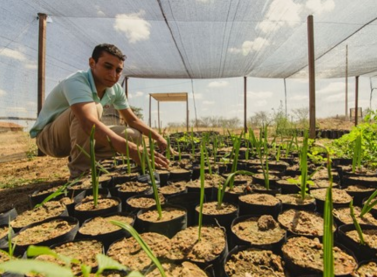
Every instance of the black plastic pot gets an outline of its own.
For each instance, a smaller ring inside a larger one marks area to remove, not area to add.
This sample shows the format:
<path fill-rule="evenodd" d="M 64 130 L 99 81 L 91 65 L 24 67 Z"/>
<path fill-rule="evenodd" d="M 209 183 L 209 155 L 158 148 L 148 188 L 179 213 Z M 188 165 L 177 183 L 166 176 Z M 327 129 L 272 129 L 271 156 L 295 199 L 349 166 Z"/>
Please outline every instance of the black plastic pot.
<path fill-rule="evenodd" d="M 351 250 L 359 261 L 365 261 L 377 256 L 377 249 L 374 249 L 365 244 L 366 245 L 363 245 L 355 241 L 348 236 L 347 237 L 346 232 L 356 230 L 354 224 L 347 224 L 339 227 L 337 233 L 337 238 L 340 243 L 344 245 Z M 372 225 L 360 224 L 361 229 L 364 230 L 375 230 L 377 233 L 377 226 Z"/>
<path fill-rule="evenodd" d="M 122 200 L 122 203 L 124 203 L 128 200 L 127 199 L 133 196 L 142 194 L 143 195 L 149 195 L 153 194 L 153 187 L 149 185 L 144 187 L 146 188 L 145 189 L 141 191 L 123 191 L 119 188 L 121 187 L 117 187 L 117 193 L 118 197 Z M 126 185 L 128 184 L 126 183 L 125 183 Z"/>
<path fill-rule="evenodd" d="M 44 246 L 50 246 L 60 242 L 65 242 L 72 241 L 75 237 L 79 227 L 79 223 L 77 219 L 73 217 L 63 216 L 58 216 L 60 217 L 55 217 L 44 220 L 43 221 L 31 224 L 21 229 L 14 237 L 14 239 L 17 239 L 17 236 L 25 230 L 44 223 L 46 222 L 50 222 L 57 219 L 61 219 L 70 223 L 74 223 L 74 226 L 70 231 L 66 233 L 51 239 L 48 239 L 44 241 L 38 243 L 34 243 L 31 245 Z M 22 245 L 16 244 L 15 249 L 15 254 L 18 255 L 23 255 L 23 254 L 27 249 L 30 245 Z"/>
<path fill-rule="evenodd" d="M 283 257 L 285 264 L 285 268 L 288 272 L 289 274 L 288 276 L 310 277 L 312 277 L 322 276 L 323 273 L 318 271 L 313 268 L 310 268 L 310 262 L 308 265 L 304 266 L 299 265 L 295 264 L 290 258 L 283 255 Z M 357 259 L 352 251 L 345 246 L 339 243 L 334 242 L 334 246 L 338 247 L 340 250 L 353 258 L 356 264 L 358 263 Z M 349 274 L 335 274 L 334 277 L 352 277 L 355 275 Z M 286 239 L 288 240 L 292 237 L 290 237 Z"/>
<path fill-rule="evenodd" d="M 189 181 L 191 179 L 192 171 L 188 170 L 180 171 L 171 171 L 169 177 L 169 181 L 173 182 L 184 181 Z"/>
<path fill-rule="evenodd" d="M 292 194 L 299 193 L 300 191 L 300 189 L 298 185 L 297 184 L 293 184 L 289 182 L 286 180 L 279 180 L 276 182 L 276 186 L 280 188 L 282 194 Z"/>
<path fill-rule="evenodd" d="M 232 230 L 233 226 L 240 222 L 246 221 L 250 218 L 255 218 L 256 221 L 261 216 L 243 215 L 245 216 L 240 216 L 234 219 L 231 225 L 230 238 L 229 245 L 231 249 L 232 249 L 238 245 L 243 245 L 249 247 L 255 247 L 259 249 L 268 250 L 270 250 L 279 255 L 281 254 L 281 248 L 286 239 L 286 235 L 282 237 L 279 241 L 273 243 L 265 244 L 253 244 L 250 242 L 238 237 Z"/>
<path fill-rule="evenodd" d="M 265 215 L 263 214 L 271 215 L 275 218 L 277 218 L 278 214 L 282 211 L 282 204 L 280 200 L 274 205 L 268 206 L 270 205 L 257 204 L 253 204 L 245 202 L 244 202 L 240 196 L 238 206 L 239 204 L 239 214 L 240 216 L 245 215 Z"/>
<path fill-rule="evenodd" d="M 150 207 L 145 208 L 135 207 L 130 204 L 130 201 L 133 199 L 143 198 L 147 198 L 152 200 L 155 200 L 154 196 L 154 194 L 147 195 L 139 194 L 128 198 L 126 201 L 122 202 L 122 211 L 128 212 L 135 215 L 141 210 L 147 209 L 151 208 L 156 207 L 155 201 L 154 202 L 154 204 Z"/>
<path fill-rule="evenodd" d="M 197 221 L 195 221 L 195 208 L 200 202 L 200 193 L 196 192 L 188 192 L 188 193 L 176 195 L 168 198 L 167 199 L 168 204 L 177 205 L 184 207 L 187 211 L 187 226 L 192 226 L 197 225 Z M 203 200 L 206 201 L 206 199 Z"/>
<path fill-rule="evenodd" d="M 240 272 L 235 272 L 234 274 L 230 275 L 226 273 L 225 267 L 227 263 L 232 257 L 232 256 L 237 254 L 242 251 L 250 250 L 255 251 L 266 251 L 265 249 L 255 248 L 257 247 L 252 247 L 244 245 L 240 245 L 233 248 L 227 255 L 222 268 L 222 275 L 220 275 L 225 277 L 238 276 L 245 276 Z M 261 267 L 268 268 L 272 268 L 276 266 L 277 265 L 271 266 L 269 265 L 271 264 L 263 264 L 263 260 L 261 261 L 259 260 L 255 262 L 259 264 L 260 264 Z M 245 267 L 246 266 L 252 262 L 246 259 L 246 255 L 241 255 L 239 256 L 245 259 L 242 263 Z M 252 267 L 250 267 L 250 272 L 248 273 L 252 274 Z M 270 276 L 275 276 L 272 272 Z M 277 263 L 276 259 L 273 263 Z M 290 275 L 293 276 L 297 276 L 295 275 Z M 262 276 L 266 276 L 268 275 L 264 275 Z M 237 270 L 237 269 L 238 268 L 234 269 Z"/>
<path fill-rule="evenodd" d="M 205 187 L 204 190 L 205 197 L 206 201 L 211 201 L 212 199 L 213 191 L 213 187 Z M 190 193 L 200 193 L 201 188 L 199 187 L 193 187 L 187 186 L 187 192 Z"/>
<path fill-rule="evenodd" d="M 364 187 L 366 189 L 364 190 L 353 191 L 346 188 L 344 189 L 349 195 L 353 197 L 353 205 L 359 206 L 362 207 L 363 205 L 363 200 L 366 199 L 367 199 L 372 195 L 375 190 L 374 188 L 370 188 Z"/>
<path fill-rule="evenodd" d="M 233 204 L 238 205 L 238 199 L 240 195 L 243 195 L 248 192 L 251 192 L 251 189 L 249 185 L 245 186 L 245 190 L 241 193 L 235 193 L 227 191 L 224 192 L 223 202 L 229 203 Z M 211 199 L 214 201 L 217 201 L 218 195 L 218 187 L 213 187 L 212 191 L 212 195 Z"/>
<path fill-rule="evenodd" d="M 0 237 L 0 246 L 5 245 L 7 245 L 9 231 L 10 231 L 10 237 L 13 237 L 15 233 L 14 233 L 13 229 L 10 229 L 3 237 Z M 0 229 L 3 228 L 5 228 L 9 226 L 8 224 L 2 224 L 1 226 L 0 224 Z"/>
<path fill-rule="evenodd" d="M 168 171 L 157 171 L 158 176 L 160 183 L 161 188 L 163 186 L 164 186 L 168 185 L 168 181 L 170 174 Z"/>
<path fill-rule="evenodd" d="M 237 209 L 234 211 L 230 213 L 226 214 L 214 214 L 216 215 L 202 213 L 202 224 L 205 225 L 219 225 L 225 228 L 226 230 L 227 238 L 230 239 L 231 225 L 234 219 L 238 216 L 238 208 L 239 207 L 235 206 Z M 197 223 L 199 219 L 199 205 L 198 205 L 195 210 L 195 219 Z"/>
<path fill-rule="evenodd" d="M 8 224 L 8 223 L 16 218 L 18 214 L 16 208 L 12 208 L 8 210 L 2 211 L 0 213 L 0 225 Z"/>
<path fill-rule="evenodd" d="M 47 192 L 40 194 L 39 195 L 40 190 L 37 190 L 32 193 L 33 194 L 28 195 L 29 208 L 32 209 L 38 204 L 39 204 L 48 196 L 55 192 Z M 54 198 L 54 200 L 58 200 L 65 196 L 63 195 L 65 194 L 60 194 L 60 195 Z M 58 190 L 58 187 L 56 187 L 56 190 Z"/>
<path fill-rule="evenodd" d="M 90 235 L 81 233 L 79 228 L 76 238 L 79 239 L 87 239 L 100 241 L 104 246 L 105 247 L 105 251 L 107 251 L 108 247 L 115 241 L 124 237 L 130 237 L 131 235 L 129 232 L 122 228 L 120 229 L 109 233 L 105 233 L 94 235 Z M 135 215 L 131 215 L 126 213 L 118 212 L 119 213 L 110 214 L 103 217 L 107 218 L 114 215 L 122 215 L 130 217 L 134 218 L 133 219 L 132 223 L 129 225 L 133 226 L 134 224 L 135 219 Z M 87 223 L 88 223 L 95 218 L 92 218 L 87 220 L 81 225 L 83 226 Z"/>
<path fill-rule="evenodd" d="M 87 219 L 99 216 L 103 216 L 121 211 L 121 207 L 122 203 L 120 199 L 116 197 L 108 197 L 106 198 L 112 199 L 118 202 L 118 204 L 114 206 L 105 209 L 101 209 L 82 211 L 77 209 L 78 205 L 82 204 L 81 203 L 77 204 L 74 209 L 74 215 L 79 221 L 81 225 Z M 101 199 L 102 198 L 97 199 L 100 201 Z M 94 200 L 89 200 L 92 201 Z"/>
<path fill-rule="evenodd" d="M 135 224 L 135 228 L 138 232 L 142 233 L 147 232 L 153 232 L 161 234 L 171 238 L 178 232 L 186 228 L 187 226 L 187 213 L 186 209 L 180 206 L 171 205 L 167 204 L 162 206 L 162 210 L 168 208 L 174 208 L 185 211 L 183 215 L 176 218 L 167 220 L 163 219 L 159 221 L 149 221 L 141 219 L 140 216 L 141 214 L 151 210 L 156 210 L 155 206 L 153 209 L 141 210 L 137 213 Z"/>

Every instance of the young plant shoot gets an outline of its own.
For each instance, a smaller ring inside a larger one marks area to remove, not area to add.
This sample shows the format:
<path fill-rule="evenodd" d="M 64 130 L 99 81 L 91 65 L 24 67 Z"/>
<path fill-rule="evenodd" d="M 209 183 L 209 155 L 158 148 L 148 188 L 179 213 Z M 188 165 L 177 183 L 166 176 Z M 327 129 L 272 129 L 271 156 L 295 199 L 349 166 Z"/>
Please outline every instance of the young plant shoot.
<path fill-rule="evenodd" d="M 324 213 L 324 224 L 323 247 L 323 262 L 324 266 L 323 277 L 334 277 L 334 261 L 333 246 L 334 242 L 333 233 L 333 217 L 332 213 L 333 209 L 332 192 L 332 182 L 327 189 L 325 202 Z"/>
<path fill-rule="evenodd" d="M 198 230 L 198 241 L 202 240 L 201 239 L 202 218 L 202 213 L 204 201 L 204 192 L 205 194 L 204 186 L 205 181 L 204 162 L 204 147 L 203 143 L 201 143 L 200 160 L 200 180 L 201 184 L 200 191 L 200 206 L 199 211 Z"/>
<path fill-rule="evenodd" d="M 156 203 L 157 210 L 159 215 L 158 219 L 159 221 L 162 217 L 162 210 L 158 193 L 158 189 L 155 180 L 154 175 L 154 171 L 149 158 L 146 148 L 145 142 L 143 139 L 143 156 L 147 157 L 146 158 L 146 161 L 151 182 Z M 149 150 L 152 152 L 154 151 L 154 146 L 152 143 L 151 147 L 153 147 Z"/>

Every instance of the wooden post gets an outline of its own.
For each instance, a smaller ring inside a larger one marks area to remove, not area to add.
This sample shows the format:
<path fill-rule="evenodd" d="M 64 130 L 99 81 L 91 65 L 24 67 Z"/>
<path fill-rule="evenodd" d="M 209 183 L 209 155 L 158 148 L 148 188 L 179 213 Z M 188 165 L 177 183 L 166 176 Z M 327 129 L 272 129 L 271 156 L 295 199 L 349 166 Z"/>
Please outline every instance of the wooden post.
<path fill-rule="evenodd" d="M 38 50 L 38 97 L 37 104 L 38 102 L 37 112 L 39 116 L 39 114 L 43 106 L 45 98 L 45 75 L 46 53 L 46 25 L 47 15 L 43 13 L 38 13 L 39 23 L 39 27 Z M 39 148 L 38 151 L 38 156 L 43 156 L 45 155 Z"/>
<path fill-rule="evenodd" d="M 312 14 L 307 17 L 308 42 L 308 58 L 309 80 L 309 138 L 314 139 L 316 135 L 315 124 L 316 119 L 315 116 L 315 60 L 314 41 L 313 18 Z"/>
<path fill-rule="evenodd" d="M 345 120 L 348 120 L 348 45 L 346 45 L 346 60 L 345 77 Z"/>
<path fill-rule="evenodd" d="M 160 130 L 160 101 L 157 102 L 158 106 L 158 130 Z"/>
<path fill-rule="evenodd" d="M 151 127 L 151 121 L 152 123 L 151 116 L 151 93 L 149 96 L 149 127 Z"/>
<path fill-rule="evenodd" d="M 186 129 L 188 133 L 189 130 L 189 116 L 188 101 L 188 95 L 186 92 L 186 115 L 187 113 L 186 118 Z"/>
<path fill-rule="evenodd" d="M 248 77 L 244 76 L 244 133 L 247 133 L 247 78 Z"/>
<path fill-rule="evenodd" d="M 358 96 L 359 80 L 359 76 L 355 76 L 355 126 L 359 125 L 358 124 Z"/>
<path fill-rule="evenodd" d="M 285 116 L 288 120 L 287 105 L 287 95 L 286 82 L 286 78 L 284 78 L 284 85 L 285 101 Z"/>
<path fill-rule="evenodd" d="M 126 98 L 128 99 L 128 77 L 125 77 L 124 82 L 124 86 Z"/>

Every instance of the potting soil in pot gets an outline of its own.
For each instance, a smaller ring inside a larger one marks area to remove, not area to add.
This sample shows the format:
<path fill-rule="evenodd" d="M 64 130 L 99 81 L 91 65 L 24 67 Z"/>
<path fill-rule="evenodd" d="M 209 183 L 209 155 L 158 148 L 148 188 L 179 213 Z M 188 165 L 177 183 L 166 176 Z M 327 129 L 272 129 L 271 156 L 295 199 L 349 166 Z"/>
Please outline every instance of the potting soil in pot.
<path fill-rule="evenodd" d="M 134 238 L 132 237 L 122 239 L 112 244 L 107 252 L 107 255 L 122 264 L 128 267 L 133 270 L 144 271 L 152 265 L 152 262 L 145 252 Z M 171 242 L 169 238 L 163 235 L 156 233 L 146 232 L 148 233 L 139 234 L 144 241 L 149 247 L 157 258 L 160 259 L 165 258 L 168 254 L 170 250 L 171 246 Z"/>
<path fill-rule="evenodd" d="M 342 208 L 338 208 L 333 210 L 333 216 L 342 224 L 353 224 L 353 220 L 350 213 L 350 209 L 349 207 L 346 207 Z M 359 223 L 360 224 L 366 224 L 373 225 L 377 226 L 377 219 L 374 218 L 371 213 L 366 213 L 362 218 L 359 216 L 361 212 L 361 208 L 357 206 L 354 206 L 354 212 L 356 219 Z"/>
<path fill-rule="evenodd" d="M 221 228 L 217 227 L 212 227 L 202 226 L 201 233 L 201 239 L 202 240 L 198 241 L 198 227 L 197 226 L 193 227 L 189 227 L 177 233 L 171 240 L 171 249 L 169 253 L 169 257 L 173 260 L 189 260 L 195 262 L 199 262 L 203 263 L 212 261 L 220 255 L 224 250 L 226 246 L 226 242 L 224 232 Z"/>
<path fill-rule="evenodd" d="M 363 236 L 365 244 L 375 251 L 376 253 L 377 249 L 377 230 L 375 229 L 362 229 Z M 358 234 L 356 230 L 351 230 L 344 233 L 353 240 L 358 243 L 360 243 L 360 239 Z M 372 257 L 375 258 L 377 257 Z"/>
<path fill-rule="evenodd" d="M 167 277 L 207 277 L 207 274 L 195 264 L 188 262 L 183 262 L 180 264 L 166 263 L 162 263 L 162 266 Z M 145 277 L 160 277 L 161 275 L 158 269 L 156 268 L 151 272 L 146 274 Z"/>
<path fill-rule="evenodd" d="M 283 257 L 292 273 L 299 275 L 304 274 L 323 273 L 323 245 L 319 242 L 318 238 L 311 239 L 306 237 L 299 236 L 290 238 L 288 240 L 282 247 Z M 335 275 L 347 275 L 352 273 L 357 268 L 357 261 L 351 256 L 336 246 L 333 249 L 334 257 L 334 271 Z"/>
<path fill-rule="evenodd" d="M 281 228 L 271 215 L 264 215 L 260 217 L 251 217 L 245 220 L 238 222 L 232 226 L 232 232 L 241 240 L 249 242 L 253 245 L 262 245 L 273 244 L 278 242 L 282 240 L 286 235 L 286 231 Z"/>
<path fill-rule="evenodd" d="M 109 222 L 112 221 L 118 221 L 123 223 L 130 224 L 133 222 L 133 218 L 129 216 L 115 215 L 112 216 L 104 217 L 97 217 L 92 219 L 92 220 L 85 222 L 81 228 L 79 229 L 79 233 L 86 235 L 97 235 L 109 233 L 116 231 L 121 229 L 121 228 Z"/>
<path fill-rule="evenodd" d="M 323 237 L 323 229 L 324 221 L 320 214 L 313 212 L 290 209 L 282 213 L 278 216 L 278 220 L 281 225 L 289 231 L 295 234 L 306 236 L 314 236 Z M 334 232 L 336 227 L 333 227 Z"/>
<path fill-rule="evenodd" d="M 178 182 L 175 182 L 163 187 L 160 187 L 159 189 L 159 193 L 163 194 L 166 197 L 182 192 L 185 192 L 186 190 L 186 181 L 182 181 Z"/>
<path fill-rule="evenodd" d="M 139 197 L 140 196 L 135 196 L 127 199 L 127 205 L 131 207 L 132 209 L 130 210 L 139 209 L 147 209 L 152 207 L 156 205 L 156 201 L 155 201 L 154 197 L 143 196 Z M 159 194 L 160 205 L 165 203 L 165 199 L 163 195 L 161 194 Z"/>
<path fill-rule="evenodd" d="M 66 207 L 61 202 L 57 201 L 49 201 L 44 204 L 40 207 L 36 208 L 35 209 L 26 211 L 21 214 L 18 215 L 10 224 L 12 228 L 22 228 L 33 223 L 42 221 L 48 218 L 50 218 L 55 217 L 60 215 L 66 211 Z"/>
<path fill-rule="evenodd" d="M 244 276 L 263 277 L 271 276 L 278 277 L 285 277 L 282 261 L 280 256 L 273 254 L 273 252 L 269 250 L 261 250 L 249 248 L 235 253 L 230 255 L 225 264 L 225 271 L 228 277 L 246 277 Z"/>
<path fill-rule="evenodd" d="M 67 233 L 75 227 L 76 223 L 67 221 L 63 219 L 57 218 L 58 219 L 51 220 L 34 226 L 21 231 L 12 239 L 12 243 L 14 243 L 20 246 L 36 244 L 52 239 Z"/>
<path fill-rule="evenodd" d="M 82 202 L 75 206 L 75 211 L 92 211 L 106 209 L 115 206 L 116 206 L 120 203 L 116 199 L 99 197 L 97 204 L 97 206 L 94 206 L 93 196 L 88 196 L 84 198 Z"/>
<path fill-rule="evenodd" d="M 84 264 L 93 268 L 99 266 L 96 259 L 96 255 L 103 253 L 103 244 L 95 240 L 76 240 L 78 241 L 69 242 L 56 246 L 52 250 L 59 254 L 79 260 L 79 264 L 75 263 L 71 263 L 71 268 L 74 274 L 81 272 L 80 264 Z M 35 258 L 38 260 L 40 260 L 53 262 L 63 266 L 65 265 L 63 261 L 59 259 L 54 258 L 53 256 L 47 255 L 42 255 Z"/>
<path fill-rule="evenodd" d="M 359 266 L 359 267 L 356 271 L 353 276 L 356 277 L 373 277 L 377 276 L 377 265 L 376 261 L 369 261 L 371 262 L 367 262 Z"/>

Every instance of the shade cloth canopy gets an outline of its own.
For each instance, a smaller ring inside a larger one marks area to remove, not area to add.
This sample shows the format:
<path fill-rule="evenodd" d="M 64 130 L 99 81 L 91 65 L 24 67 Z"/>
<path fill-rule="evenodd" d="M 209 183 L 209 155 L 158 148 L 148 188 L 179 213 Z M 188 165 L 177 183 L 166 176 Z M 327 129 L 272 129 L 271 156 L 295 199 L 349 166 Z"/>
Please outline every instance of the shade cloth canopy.
<path fill-rule="evenodd" d="M 48 93 L 56 83 L 75 71 L 87 69 L 88 59 L 95 45 L 105 42 L 115 44 L 128 56 L 123 74 L 128 77 L 155 78 L 218 78 L 247 76 L 269 78 L 307 78 L 308 73 L 307 42 L 307 16 L 313 14 L 316 64 L 316 76 L 320 78 L 345 77 L 346 46 L 348 46 L 348 76 L 366 75 L 375 77 L 377 70 L 377 15 L 376 2 L 372 0 L 354 1 L 346 0 L 136 0 L 5 0 L 0 0 L 0 86 L 1 108 L 16 106 L 23 107 L 36 102 L 37 88 L 38 30 L 37 13 L 48 14 L 46 65 L 46 92 Z M 35 105 L 31 109 L 35 115 Z"/>

